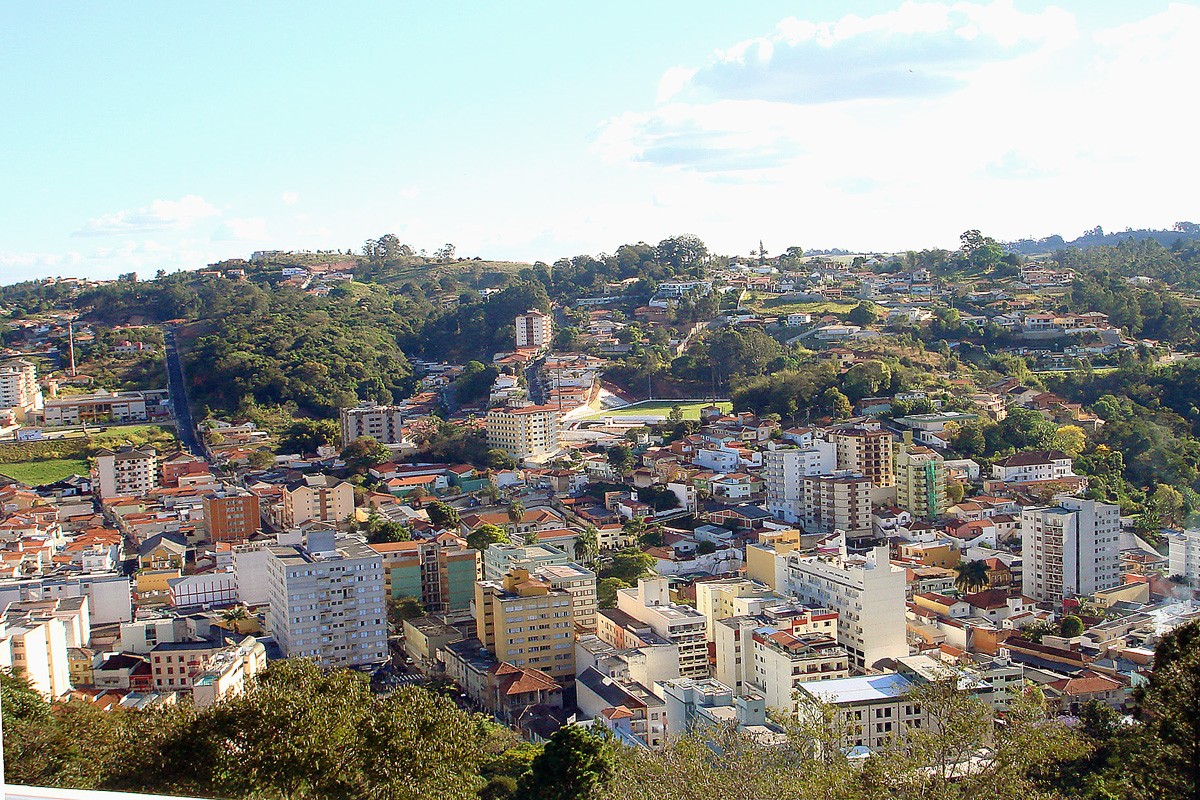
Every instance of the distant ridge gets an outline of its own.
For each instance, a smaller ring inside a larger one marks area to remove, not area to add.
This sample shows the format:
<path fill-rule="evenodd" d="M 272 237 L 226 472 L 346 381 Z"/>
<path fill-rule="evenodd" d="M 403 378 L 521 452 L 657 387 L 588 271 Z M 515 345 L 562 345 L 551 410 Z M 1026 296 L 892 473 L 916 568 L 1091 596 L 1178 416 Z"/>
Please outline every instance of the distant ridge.
<path fill-rule="evenodd" d="M 1169 246 L 1179 240 L 1200 240 L 1200 225 L 1190 222 L 1178 222 L 1170 229 L 1128 229 L 1118 232 L 1106 232 L 1099 226 L 1084 233 L 1074 240 L 1066 241 L 1058 234 L 1039 239 L 1024 239 L 1003 243 L 1002 247 L 1009 252 L 1027 255 L 1050 253 L 1060 249 L 1075 248 L 1081 249 L 1103 245 L 1114 245 L 1122 241 L 1152 239 L 1164 246 Z"/>

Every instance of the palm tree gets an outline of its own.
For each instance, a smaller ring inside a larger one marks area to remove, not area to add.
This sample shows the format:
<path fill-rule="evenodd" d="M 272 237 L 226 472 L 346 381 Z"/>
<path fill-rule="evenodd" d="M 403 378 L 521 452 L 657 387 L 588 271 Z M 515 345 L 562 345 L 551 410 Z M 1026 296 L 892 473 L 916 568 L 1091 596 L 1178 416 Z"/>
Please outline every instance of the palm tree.
<path fill-rule="evenodd" d="M 514 500 L 508 505 L 507 515 L 509 520 L 515 524 L 519 523 L 523 518 L 525 511 L 523 503 L 519 500 Z"/>
<path fill-rule="evenodd" d="M 956 575 L 955 586 L 963 594 L 968 594 L 985 588 L 990 584 L 987 564 L 981 560 L 972 560 L 970 561 L 962 561 L 955 566 Z"/>

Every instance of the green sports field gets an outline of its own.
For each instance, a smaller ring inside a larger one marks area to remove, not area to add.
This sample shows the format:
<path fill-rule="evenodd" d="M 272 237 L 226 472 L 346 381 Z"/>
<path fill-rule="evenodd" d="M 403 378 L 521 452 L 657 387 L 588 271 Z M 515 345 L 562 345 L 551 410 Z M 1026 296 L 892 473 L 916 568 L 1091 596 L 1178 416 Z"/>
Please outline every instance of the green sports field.
<path fill-rule="evenodd" d="M 37 486 L 56 482 L 74 474 L 86 476 L 90 472 L 86 459 L 65 458 L 67 459 L 49 459 L 10 464 L 0 464 L 0 473 L 31 486 Z"/>
<path fill-rule="evenodd" d="M 683 414 L 683 418 L 689 420 L 700 420 L 700 409 L 713 403 L 706 400 L 651 400 L 632 404 L 621 408 L 599 411 L 584 418 L 590 420 L 606 418 L 659 416 L 665 420 L 673 407 L 679 406 Z M 732 403 L 728 401 L 717 401 L 715 404 L 727 412 L 732 410 Z"/>

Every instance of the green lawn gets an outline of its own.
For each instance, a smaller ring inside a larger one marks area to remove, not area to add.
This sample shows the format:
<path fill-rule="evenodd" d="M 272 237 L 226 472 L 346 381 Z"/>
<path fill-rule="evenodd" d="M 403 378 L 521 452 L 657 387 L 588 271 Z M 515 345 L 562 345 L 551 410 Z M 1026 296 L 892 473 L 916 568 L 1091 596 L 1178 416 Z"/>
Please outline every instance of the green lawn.
<path fill-rule="evenodd" d="M 69 458 L 67 459 L 50 459 L 11 464 L 0 465 L 0 473 L 26 484 L 36 486 L 52 483 L 75 474 L 87 476 L 89 471 L 87 460 Z"/>
<path fill-rule="evenodd" d="M 700 420 L 700 409 L 711 404 L 711 401 L 702 401 L 651 400 L 639 402 L 622 408 L 606 410 L 589 415 L 584 419 L 601 419 L 605 417 L 628 417 L 659 416 L 666 419 L 672 408 L 678 405 L 682 411 L 684 419 L 693 420 Z M 727 412 L 732 410 L 732 403 L 727 401 L 718 401 L 717 405 Z"/>
<path fill-rule="evenodd" d="M 763 313 L 774 315 L 784 315 L 796 313 L 825 314 L 829 313 L 836 314 L 846 313 L 860 301 L 825 301 L 803 302 L 787 302 L 785 297 L 775 296 L 764 299 L 758 297 L 746 304 Z"/>

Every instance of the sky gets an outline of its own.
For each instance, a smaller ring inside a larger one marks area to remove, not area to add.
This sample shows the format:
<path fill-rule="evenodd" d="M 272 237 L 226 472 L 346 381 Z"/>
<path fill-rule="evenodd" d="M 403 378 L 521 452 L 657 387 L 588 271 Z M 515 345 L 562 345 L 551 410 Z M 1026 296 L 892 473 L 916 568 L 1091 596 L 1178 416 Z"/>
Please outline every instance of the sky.
<path fill-rule="evenodd" d="M 360 249 L 364 240 L 392 232 L 418 251 L 453 243 L 460 255 L 530 261 L 614 251 L 619 245 L 690 232 L 720 253 L 780 252 L 790 246 L 882 251 L 956 246 L 959 233 L 973 227 L 1002 240 L 1058 233 L 1070 238 L 1097 225 L 1118 230 L 1200 220 L 1194 84 L 1200 72 L 1200 4 L 1161 2 L 835 2 L 831 0 L 604 2 L 235 2 L 46 3 L 12 0 L 0 5 L 0 283 L 57 275 L 99 277 L 191 268 L 265 249 Z"/>

